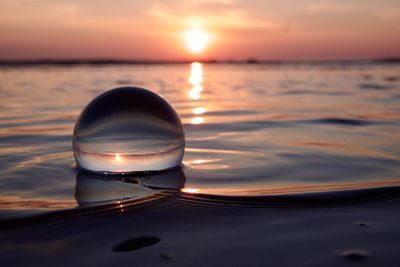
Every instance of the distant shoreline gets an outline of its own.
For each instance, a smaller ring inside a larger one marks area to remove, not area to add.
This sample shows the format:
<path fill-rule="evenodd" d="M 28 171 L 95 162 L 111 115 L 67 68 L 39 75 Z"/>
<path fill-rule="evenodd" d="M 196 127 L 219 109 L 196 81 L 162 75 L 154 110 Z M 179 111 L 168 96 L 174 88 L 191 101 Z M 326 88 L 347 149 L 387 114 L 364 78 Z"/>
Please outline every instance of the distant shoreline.
<path fill-rule="evenodd" d="M 131 60 L 109 59 L 34 59 L 32 60 L 0 60 L 0 66 L 18 66 L 41 65 L 147 65 L 170 64 L 190 64 L 196 60 Z M 393 64 L 400 63 L 400 57 L 386 57 L 388 58 L 365 59 L 349 59 L 327 60 L 260 60 L 256 59 L 238 60 L 214 60 L 210 59 L 206 60 L 197 60 L 199 62 L 209 64 L 268 64 L 272 65 L 289 64 L 363 64 L 379 63 L 388 64 Z"/>

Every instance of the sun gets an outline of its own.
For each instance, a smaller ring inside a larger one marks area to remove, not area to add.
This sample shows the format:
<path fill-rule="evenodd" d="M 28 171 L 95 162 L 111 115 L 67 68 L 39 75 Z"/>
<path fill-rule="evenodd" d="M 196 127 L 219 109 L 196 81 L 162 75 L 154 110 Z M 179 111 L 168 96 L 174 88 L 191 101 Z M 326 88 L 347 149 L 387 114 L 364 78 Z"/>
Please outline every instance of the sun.
<path fill-rule="evenodd" d="M 192 52 L 197 53 L 201 52 L 206 46 L 208 42 L 209 38 L 208 34 L 204 31 L 198 28 L 195 28 L 185 33 L 185 37 L 187 45 L 187 46 Z"/>

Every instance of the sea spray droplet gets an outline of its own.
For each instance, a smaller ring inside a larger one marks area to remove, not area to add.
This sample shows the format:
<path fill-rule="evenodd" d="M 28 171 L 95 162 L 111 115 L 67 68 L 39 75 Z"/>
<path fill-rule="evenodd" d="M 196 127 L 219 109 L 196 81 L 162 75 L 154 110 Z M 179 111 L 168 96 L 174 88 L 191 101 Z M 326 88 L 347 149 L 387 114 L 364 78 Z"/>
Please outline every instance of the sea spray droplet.
<path fill-rule="evenodd" d="M 146 89 L 134 87 L 121 87 L 106 92 L 92 100 L 82 112 L 75 126 L 73 138 L 73 147 L 75 159 L 79 167 L 83 169 L 96 172 L 117 173 L 143 171 L 156 171 L 168 169 L 180 165 L 184 154 L 185 140 L 183 127 L 178 115 L 170 104 L 159 95 Z"/>

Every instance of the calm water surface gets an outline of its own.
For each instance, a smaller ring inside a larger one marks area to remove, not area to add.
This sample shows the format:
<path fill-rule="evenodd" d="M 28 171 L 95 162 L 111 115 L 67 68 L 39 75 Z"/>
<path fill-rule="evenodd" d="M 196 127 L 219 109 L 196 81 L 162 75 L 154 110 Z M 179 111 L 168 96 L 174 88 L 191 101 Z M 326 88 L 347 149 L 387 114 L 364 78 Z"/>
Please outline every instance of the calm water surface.
<path fill-rule="evenodd" d="M 185 192 L 224 195 L 267 195 L 364 188 L 400 185 L 400 64 L 356 64 L 348 65 L 332 64 L 232 65 L 195 63 L 186 65 L 37 66 L 23 67 L 1 67 L 0 72 L 0 218 L 34 212 L 70 208 L 100 201 L 147 197 L 155 194 L 152 188 L 165 182 L 167 188 L 180 189 Z M 184 123 L 186 135 L 186 149 L 183 168 L 170 173 L 133 177 L 133 182 L 125 183 L 120 179 L 106 179 L 79 172 L 75 166 L 71 143 L 74 124 L 81 111 L 94 97 L 111 88 L 132 85 L 148 88 L 160 94 L 174 106 Z"/>

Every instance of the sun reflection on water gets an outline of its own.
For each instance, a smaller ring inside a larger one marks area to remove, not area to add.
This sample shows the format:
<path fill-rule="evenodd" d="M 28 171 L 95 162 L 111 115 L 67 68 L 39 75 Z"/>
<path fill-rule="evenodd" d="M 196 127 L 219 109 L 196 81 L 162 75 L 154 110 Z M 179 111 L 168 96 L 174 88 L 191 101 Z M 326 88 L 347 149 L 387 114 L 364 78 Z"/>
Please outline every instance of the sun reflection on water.
<path fill-rule="evenodd" d="M 124 207 L 122 202 L 121 201 L 117 201 L 116 203 L 118 208 L 119 206 L 120 211 L 120 215 L 122 215 L 124 212 Z"/>
<path fill-rule="evenodd" d="M 193 114 L 198 114 L 196 115 L 202 114 L 206 112 L 206 108 L 204 107 L 195 107 L 197 108 L 193 108 L 192 111 Z"/>
<path fill-rule="evenodd" d="M 191 65 L 191 69 L 189 79 L 188 77 L 188 81 L 191 85 L 195 86 L 200 85 L 202 84 L 204 80 L 203 75 L 203 71 L 202 64 L 198 62 L 193 62 Z"/>
<path fill-rule="evenodd" d="M 192 86 L 188 94 L 189 96 L 192 100 L 200 100 L 202 91 L 203 91 L 202 83 L 204 82 L 204 74 L 202 64 L 198 62 L 193 62 L 191 65 L 190 74 L 188 80 L 189 84 L 192 85 Z M 192 113 L 195 115 L 200 115 L 205 113 L 207 108 L 203 107 L 196 107 L 192 109 Z M 196 116 L 191 119 L 191 124 L 201 124 L 205 121 L 204 117 Z"/>
<path fill-rule="evenodd" d="M 200 191 L 200 189 L 194 188 L 184 188 L 180 190 L 183 192 L 193 194 L 201 192 Z"/>
<path fill-rule="evenodd" d="M 194 99 L 195 100 L 199 100 L 200 98 L 200 92 L 198 91 L 190 90 L 189 93 L 190 98 Z"/>
<path fill-rule="evenodd" d="M 191 124 L 200 124 L 204 122 L 204 118 L 202 117 L 193 117 L 191 120 Z"/>

